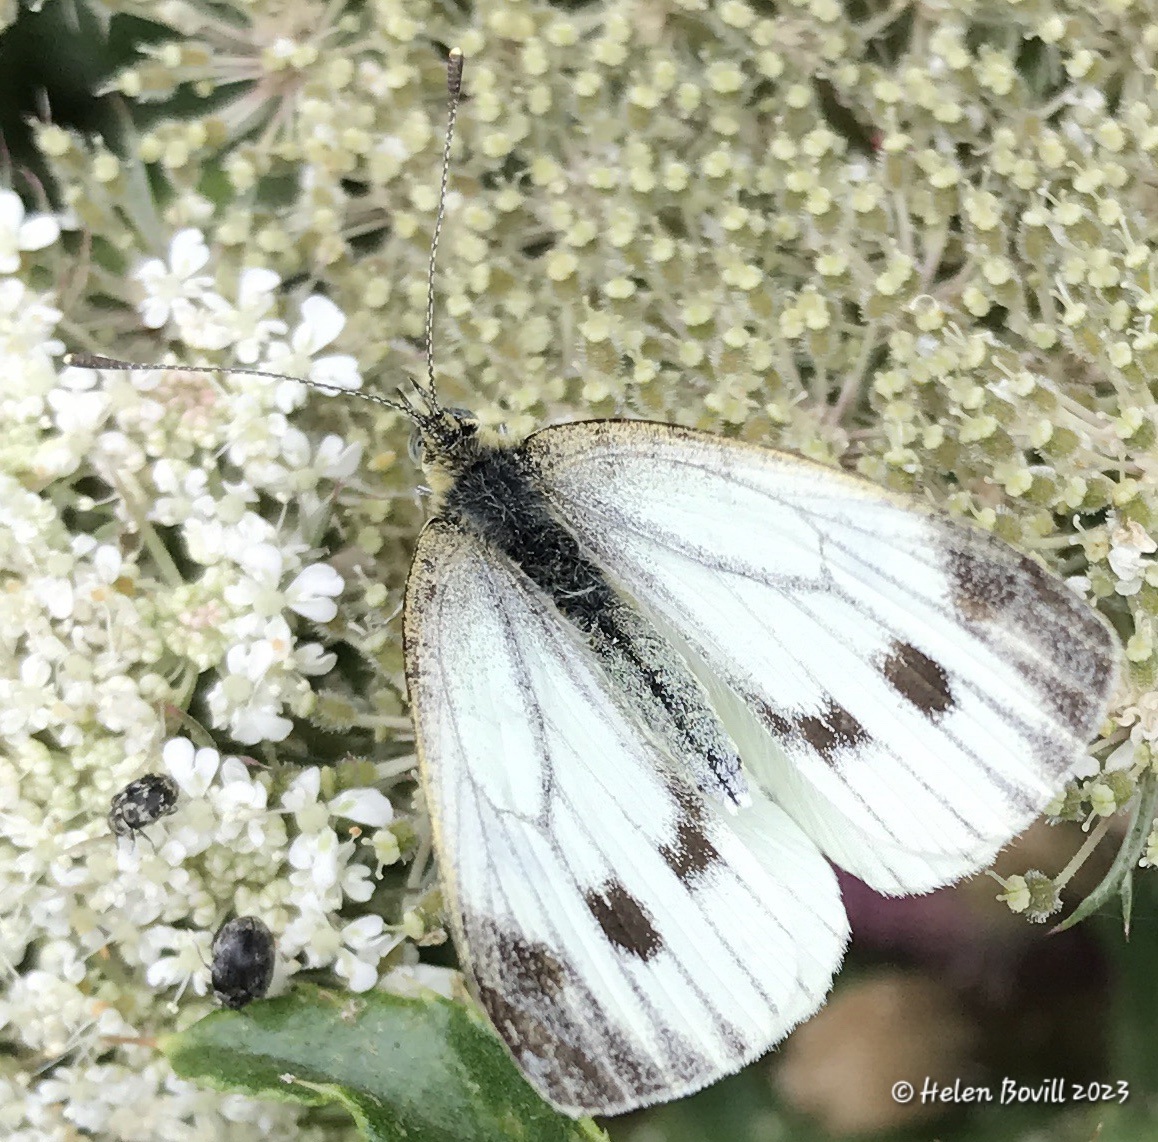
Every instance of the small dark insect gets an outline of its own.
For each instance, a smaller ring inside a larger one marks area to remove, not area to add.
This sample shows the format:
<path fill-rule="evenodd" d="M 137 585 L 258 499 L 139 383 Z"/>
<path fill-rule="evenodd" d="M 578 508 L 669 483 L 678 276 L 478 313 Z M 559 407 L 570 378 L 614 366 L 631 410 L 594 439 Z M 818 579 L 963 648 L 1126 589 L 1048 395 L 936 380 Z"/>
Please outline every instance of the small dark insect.
<path fill-rule="evenodd" d="M 132 836 L 163 817 L 175 812 L 179 792 L 177 784 L 168 776 L 156 774 L 146 774 L 130 783 L 113 797 L 108 818 L 110 829 L 118 836 Z"/>
<path fill-rule="evenodd" d="M 237 1009 L 265 995 L 271 983 L 275 959 L 275 945 L 274 938 L 268 927 L 257 917 L 243 916 L 230 920 L 221 926 L 213 939 L 211 973 L 214 996 L 225 1008 Z"/>

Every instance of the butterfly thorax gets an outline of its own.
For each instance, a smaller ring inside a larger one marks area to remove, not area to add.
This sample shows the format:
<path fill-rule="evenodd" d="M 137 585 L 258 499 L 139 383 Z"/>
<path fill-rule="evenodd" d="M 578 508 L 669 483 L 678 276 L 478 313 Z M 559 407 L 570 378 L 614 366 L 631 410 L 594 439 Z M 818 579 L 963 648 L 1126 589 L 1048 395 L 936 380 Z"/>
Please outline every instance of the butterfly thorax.
<path fill-rule="evenodd" d="M 533 461 L 521 444 L 513 446 L 465 426 L 439 471 L 446 483 L 437 503 L 444 522 L 475 535 L 497 556 L 511 561 L 582 635 L 636 715 L 666 743 L 678 769 L 691 772 L 702 787 L 733 804 L 744 804 L 747 796 L 739 756 L 711 706 L 706 693 L 682 657 L 639 610 L 616 589 L 552 507 L 537 482 Z"/>

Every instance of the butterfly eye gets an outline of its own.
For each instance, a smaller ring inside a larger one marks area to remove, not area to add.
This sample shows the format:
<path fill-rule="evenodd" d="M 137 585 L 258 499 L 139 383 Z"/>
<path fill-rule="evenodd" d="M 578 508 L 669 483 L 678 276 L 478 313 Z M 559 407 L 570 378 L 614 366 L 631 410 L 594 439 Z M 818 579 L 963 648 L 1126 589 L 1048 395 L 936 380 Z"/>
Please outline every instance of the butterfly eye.
<path fill-rule="evenodd" d="M 419 468 L 423 467 L 425 452 L 422 435 L 420 430 L 416 425 L 411 431 L 408 443 L 408 455 L 412 463 Z"/>

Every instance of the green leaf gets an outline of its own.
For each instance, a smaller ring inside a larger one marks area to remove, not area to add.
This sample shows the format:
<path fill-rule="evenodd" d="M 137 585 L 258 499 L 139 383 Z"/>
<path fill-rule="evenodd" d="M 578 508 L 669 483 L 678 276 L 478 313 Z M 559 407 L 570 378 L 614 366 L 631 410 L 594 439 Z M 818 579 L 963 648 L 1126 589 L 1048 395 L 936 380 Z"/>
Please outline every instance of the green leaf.
<path fill-rule="evenodd" d="M 360 995 L 330 992 L 300 983 L 291 994 L 250 1004 L 241 1011 L 216 1011 L 181 1033 L 164 1038 L 160 1044 L 178 1076 L 220 1089 L 315 1106 L 336 1103 L 347 1108 L 369 1142 L 511 1142 L 597 1142 L 607 1137 L 588 1119 L 576 1122 L 549 1108 L 526 1082 L 491 1029 L 474 1010 L 431 993 L 411 998 L 376 991 Z"/>
<path fill-rule="evenodd" d="M 1153 1106 L 1142 1101 L 1158 1094 L 1158 989 L 1158 940 L 1154 939 L 1153 917 L 1158 914 L 1158 879 L 1149 869 L 1147 874 L 1136 876 L 1134 885 L 1137 937 L 1128 942 L 1122 941 L 1117 918 L 1111 915 L 1100 916 L 1097 921 L 1102 933 L 1102 944 L 1111 959 L 1113 986 L 1110 996 L 1111 1009 L 1107 1027 L 1110 1063 L 1105 1078 L 1130 1082 L 1131 1094 L 1127 1107 L 1147 1105 L 1153 1116 Z M 1155 1130 L 1145 1137 L 1158 1139 L 1158 1116 L 1154 1116 Z"/>
<path fill-rule="evenodd" d="M 1053 935 L 1074 926 L 1098 910 L 1117 893 L 1123 896 L 1123 916 L 1125 928 L 1128 936 L 1132 903 L 1132 881 L 1124 887 L 1125 882 L 1142 855 L 1154 823 L 1155 809 L 1158 804 L 1158 780 L 1153 769 L 1146 772 L 1139 785 L 1139 791 L 1134 803 L 1128 830 L 1111 867 L 1103 879 L 1067 918 L 1051 929 Z"/>

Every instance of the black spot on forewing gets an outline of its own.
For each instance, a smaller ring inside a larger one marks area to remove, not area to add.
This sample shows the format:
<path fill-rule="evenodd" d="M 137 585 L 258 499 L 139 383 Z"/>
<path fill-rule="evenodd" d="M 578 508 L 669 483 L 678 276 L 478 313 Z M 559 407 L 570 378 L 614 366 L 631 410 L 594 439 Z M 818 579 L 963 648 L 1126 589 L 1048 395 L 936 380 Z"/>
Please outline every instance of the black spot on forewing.
<path fill-rule="evenodd" d="M 794 723 L 792 719 L 780 713 L 764 701 L 753 696 L 749 699 L 749 703 L 767 729 L 775 736 L 782 739 L 787 739 L 793 737 L 795 730 Z"/>
<path fill-rule="evenodd" d="M 889 652 L 880 663 L 881 673 L 895 691 L 915 706 L 931 720 L 935 721 L 954 705 L 954 698 L 947 673 L 940 664 L 911 644 L 894 641 Z"/>
<path fill-rule="evenodd" d="M 827 762 L 832 765 L 841 751 L 855 749 L 869 742 L 871 737 L 858 720 L 829 697 L 824 708 L 819 715 L 810 714 L 796 718 L 797 733 Z"/>
<path fill-rule="evenodd" d="M 829 765 L 838 764 L 843 753 L 853 751 L 871 742 L 871 736 L 861 723 L 848 711 L 828 697 L 819 713 L 784 713 L 777 711 L 761 700 L 754 697 L 748 699 L 751 707 L 770 732 L 790 745 L 804 745 L 812 749 Z"/>
<path fill-rule="evenodd" d="M 1052 676 L 1039 670 L 1033 662 L 1018 663 L 1022 668 L 1023 676 L 1033 685 L 1043 704 L 1061 725 L 1073 727 L 1080 731 L 1089 726 L 1089 732 L 1095 729 L 1099 713 L 1103 708 L 1106 682 L 1095 681 L 1092 685 Z"/>
<path fill-rule="evenodd" d="M 696 796 L 689 789 L 686 796 L 678 797 L 681 811 L 673 841 L 660 847 L 658 852 L 682 883 L 690 887 L 700 875 L 721 859 L 718 851 L 707 835 L 703 807 Z"/>
<path fill-rule="evenodd" d="M 614 880 L 607 880 L 598 890 L 590 889 L 584 895 L 585 902 L 609 941 L 618 948 L 646 962 L 654 957 L 663 948 L 663 940 L 643 905 L 631 895 L 622 883 Z"/>

